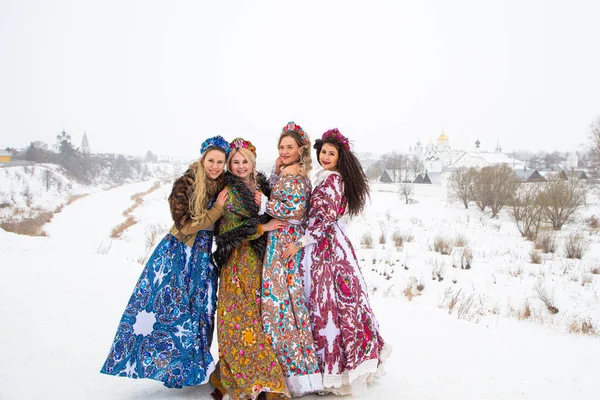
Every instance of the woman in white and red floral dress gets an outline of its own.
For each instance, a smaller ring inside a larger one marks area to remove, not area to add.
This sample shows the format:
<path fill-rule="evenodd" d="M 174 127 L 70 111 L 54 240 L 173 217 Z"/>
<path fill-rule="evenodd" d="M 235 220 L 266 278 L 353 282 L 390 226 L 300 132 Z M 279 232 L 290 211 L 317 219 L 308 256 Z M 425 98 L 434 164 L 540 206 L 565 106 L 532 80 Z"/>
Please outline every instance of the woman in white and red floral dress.
<path fill-rule="evenodd" d="M 369 302 L 368 293 L 353 247 L 345 232 L 344 224 L 339 220 L 344 214 L 357 215 L 363 210 L 369 191 L 367 179 L 356 157 L 350 149 L 348 141 L 336 128 L 324 133 L 321 140 L 317 140 L 314 145 L 320 165 L 324 168 L 317 176 L 310 202 L 309 215 L 309 224 L 304 236 L 287 247 L 283 255 L 284 259 L 293 255 L 304 246 L 305 254 L 303 264 L 305 276 L 305 295 L 308 299 L 311 325 L 325 390 L 337 394 L 358 394 L 366 382 L 382 373 L 381 363 L 389 351 L 379 333 L 379 327 Z"/>
<path fill-rule="evenodd" d="M 282 258 L 281 255 L 287 246 L 301 237 L 306 226 L 311 187 L 308 173 L 311 169 L 310 142 L 308 136 L 300 126 L 291 121 L 283 129 L 278 140 L 278 148 L 281 163 L 277 163 L 276 176 L 272 180 L 272 193 L 266 205 L 266 213 L 279 220 L 285 222 L 286 225 L 269 233 L 262 274 L 261 313 L 264 332 L 268 334 L 285 376 L 287 386 L 292 397 L 298 397 L 308 394 L 322 391 L 322 379 L 315 350 L 308 311 L 303 289 L 303 277 L 301 269 L 302 252 L 288 258 Z"/>

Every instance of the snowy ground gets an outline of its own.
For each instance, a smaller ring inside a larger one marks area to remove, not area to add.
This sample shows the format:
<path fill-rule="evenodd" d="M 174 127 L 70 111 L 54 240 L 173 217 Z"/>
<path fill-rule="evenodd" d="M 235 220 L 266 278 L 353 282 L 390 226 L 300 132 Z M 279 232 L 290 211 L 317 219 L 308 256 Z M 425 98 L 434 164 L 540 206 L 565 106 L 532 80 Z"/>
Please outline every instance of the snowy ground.
<path fill-rule="evenodd" d="M 393 186 L 373 185 L 372 204 L 364 215 L 349 224 L 366 278 L 372 290 L 372 301 L 384 337 L 395 349 L 386 367 L 388 374 L 374 383 L 361 399 L 600 399 L 600 338 L 568 333 L 572 320 L 588 320 L 598 329 L 600 322 L 600 276 L 588 272 L 599 263 L 600 248 L 598 235 L 590 235 L 592 248 L 581 261 L 566 260 L 560 252 L 544 256 L 542 265 L 529 264 L 530 243 L 523 240 L 508 217 L 493 221 L 477 212 L 446 204 L 444 188 L 437 186 L 420 186 L 413 205 L 401 204 Z M 111 229 L 124 220 L 123 211 L 132 205 L 131 195 L 148 190 L 154 181 L 127 185 L 85 197 L 65 207 L 46 228 L 49 237 L 26 237 L 0 231 L 0 321 L 0 399 L 209 399 L 210 386 L 171 390 L 154 381 L 124 379 L 98 373 L 108 352 L 121 314 L 150 250 L 171 225 L 166 199 L 171 186 L 167 184 L 145 197 L 143 205 L 132 212 L 138 222 L 117 239 L 109 239 Z M 471 270 L 452 268 L 453 256 L 443 256 L 429 249 L 436 235 L 453 237 L 459 234 L 466 238 L 474 256 Z M 464 298 L 472 297 L 471 310 L 460 315 L 439 305 L 449 289 L 456 294 L 460 288 Z M 551 316 L 533 292 L 538 284 L 551 295 L 560 313 Z M 397 250 L 391 238 L 395 231 L 412 235 L 414 240 Z M 366 231 L 373 236 L 373 249 L 361 248 L 360 241 Z M 522 321 L 517 317 L 527 301 L 533 316 Z M 600 208 L 592 203 L 581 215 L 600 214 Z M 410 302 L 404 291 L 408 285 L 415 295 Z M 445 278 L 432 280 L 432 270 Z M 380 232 L 384 231 L 385 243 L 379 244 Z M 420 292 L 414 288 L 419 282 L 425 286 Z M 578 229 L 574 225 L 565 227 L 566 232 Z M 560 233 L 559 246 L 566 233 Z"/>

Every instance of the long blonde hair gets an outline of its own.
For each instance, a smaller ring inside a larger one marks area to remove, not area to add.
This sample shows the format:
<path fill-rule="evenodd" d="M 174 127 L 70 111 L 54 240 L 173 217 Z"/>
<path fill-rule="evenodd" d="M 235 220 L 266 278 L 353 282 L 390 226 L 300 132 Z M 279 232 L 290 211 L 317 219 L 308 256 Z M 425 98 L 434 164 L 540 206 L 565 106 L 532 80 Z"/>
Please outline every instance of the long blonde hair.
<path fill-rule="evenodd" d="M 204 168 L 203 162 L 207 154 L 212 150 L 217 150 L 225 154 L 225 153 L 220 147 L 210 147 L 202 156 L 198 162 L 196 162 L 195 178 L 192 195 L 189 202 L 189 206 L 192 220 L 197 221 L 203 219 L 207 213 L 209 199 L 213 197 L 218 191 L 224 179 L 222 173 L 214 180 L 207 177 Z"/>
<path fill-rule="evenodd" d="M 299 147 L 298 152 L 299 150 L 300 155 L 299 162 L 299 172 L 304 175 L 308 175 L 312 168 L 311 146 L 310 139 L 305 132 L 306 140 L 307 141 L 303 141 L 300 135 L 297 131 L 285 131 L 281 133 L 278 143 L 278 147 L 280 145 L 283 138 L 285 137 L 289 137 L 293 138 L 296 143 Z"/>

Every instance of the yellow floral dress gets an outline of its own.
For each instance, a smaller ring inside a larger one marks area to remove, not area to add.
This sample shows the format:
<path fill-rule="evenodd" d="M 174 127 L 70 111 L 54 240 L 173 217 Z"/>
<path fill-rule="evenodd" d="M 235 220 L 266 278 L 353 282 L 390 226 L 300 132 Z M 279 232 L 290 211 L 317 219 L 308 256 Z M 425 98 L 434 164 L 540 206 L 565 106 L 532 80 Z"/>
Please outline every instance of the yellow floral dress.
<path fill-rule="evenodd" d="M 224 207 L 224 214 L 217 227 L 215 260 L 220 269 L 220 278 L 218 291 L 217 332 L 219 351 L 219 362 L 211 377 L 211 382 L 223 394 L 228 394 L 233 399 L 256 399 L 261 392 L 265 392 L 268 399 L 279 398 L 290 398 L 281 367 L 262 326 L 260 305 L 262 264 L 266 242 L 266 237 L 260 227 L 261 220 L 258 214 L 258 206 L 254 203 L 253 194 L 238 177 L 228 174 L 226 178 L 228 195 L 228 199 Z M 266 180 L 261 175 L 262 191 L 268 191 Z"/>

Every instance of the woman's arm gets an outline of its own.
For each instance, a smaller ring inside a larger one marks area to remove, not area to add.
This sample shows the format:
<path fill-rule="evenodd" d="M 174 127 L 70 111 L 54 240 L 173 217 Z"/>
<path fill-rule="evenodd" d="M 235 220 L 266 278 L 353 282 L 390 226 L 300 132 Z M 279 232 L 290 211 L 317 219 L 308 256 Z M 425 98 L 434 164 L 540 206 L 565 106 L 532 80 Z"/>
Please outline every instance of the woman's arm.
<path fill-rule="evenodd" d="M 306 230 L 304 235 L 296 242 L 289 245 L 284 252 L 282 256 L 287 258 L 293 255 L 301 248 L 319 241 L 333 225 L 337 222 L 338 216 L 338 210 L 343 198 L 343 182 L 340 176 L 336 174 L 331 174 L 313 193 L 311 199 L 309 211 L 309 226 Z"/>
<path fill-rule="evenodd" d="M 308 194 L 307 181 L 303 177 L 295 175 L 284 175 L 278 184 L 274 189 L 268 202 L 266 208 L 266 212 L 273 217 L 281 220 L 294 219 L 298 213 L 303 214 L 308 204 L 306 197 Z"/>
<path fill-rule="evenodd" d="M 223 189 L 219 194 L 211 208 L 207 210 L 204 216 L 197 220 L 193 220 L 187 223 L 179 229 L 180 232 L 186 235 L 196 234 L 198 232 L 206 229 L 214 225 L 223 214 L 224 210 L 224 205 L 228 198 L 228 193 L 226 189 Z"/>

